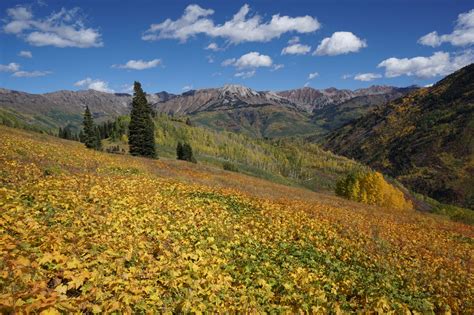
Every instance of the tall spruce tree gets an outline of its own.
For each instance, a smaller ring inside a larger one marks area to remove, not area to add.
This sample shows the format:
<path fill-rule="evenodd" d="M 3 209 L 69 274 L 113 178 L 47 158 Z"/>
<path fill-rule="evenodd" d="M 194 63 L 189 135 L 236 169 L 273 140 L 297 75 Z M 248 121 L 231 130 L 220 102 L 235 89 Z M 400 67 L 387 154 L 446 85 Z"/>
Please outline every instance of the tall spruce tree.
<path fill-rule="evenodd" d="M 139 82 L 135 81 L 134 84 L 134 96 L 132 102 L 132 108 L 129 127 L 129 146 L 130 154 L 143 156 L 152 158 L 156 158 L 156 153 L 154 131 L 154 123 L 152 117 L 153 112 L 149 103 L 148 102 Z"/>
<path fill-rule="evenodd" d="M 88 106 L 87 105 L 84 113 L 83 126 L 83 139 L 86 146 L 88 148 L 99 150 L 101 149 L 101 142 L 90 111 Z"/>

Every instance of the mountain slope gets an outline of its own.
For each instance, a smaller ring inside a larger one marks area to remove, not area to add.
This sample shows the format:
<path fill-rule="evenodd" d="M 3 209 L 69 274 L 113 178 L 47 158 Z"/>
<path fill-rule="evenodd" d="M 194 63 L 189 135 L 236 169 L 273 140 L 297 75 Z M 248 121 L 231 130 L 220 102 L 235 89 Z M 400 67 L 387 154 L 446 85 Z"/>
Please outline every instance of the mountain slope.
<path fill-rule="evenodd" d="M 85 149 L 80 143 L 0 126 L 0 208 L 0 249 L 2 253 L 0 281 L 0 313 L 159 313 L 227 312 L 232 313 L 330 313 L 337 310 L 343 313 L 473 313 L 472 294 L 474 283 L 470 270 L 474 227 L 448 221 L 433 215 L 362 205 L 329 195 L 284 186 L 223 170 L 175 160 L 156 160 L 108 154 Z"/>
<path fill-rule="evenodd" d="M 351 121 L 363 116 L 372 110 L 377 106 L 380 106 L 405 95 L 412 91 L 418 89 L 417 87 L 397 88 L 382 86 L 374 86 L 366 89 L 356 90 L 354 97 L 340 103 L 333 104 L 329 106 L 325 106 L 313 112 L 311 119 L 312 122 L 327 131 L 332 131 Z"/>
<path fill-rule="evenodd" d="M 325 147 L 336 153 L 354 158 L 395 177 L 407 186 L 420 193 L 428 195 L 438 200 L 474 208 L 474 139 L 474 63 L 446 77 L 431 88 L 421 89 L 377 109 L 371 113 L 345 126 L 329 135 Z"/>
<path fill-rule="evenodd" d="M 290 100 L 309 113 L 317 114 L 321 112 L 322 109 L 329 108 L 345 103 L 355 98 L 362 97 L 360 100 L 366 100 L 371 104 L 375 104 L 376 102 L 381 100 L 380 96 L 387 100 L 392 100 L 401 96 L 407 93 L 407 89 L 414 89 L 414 87 L 410 88 L 400 88 L 388 86 L 377 86 L 375 85 L 368 88 L 353 90 L 331 88 L 319 90 L 309 87 L 278 92 L 277 94 Z"/>
<path fill-rule="evenodd" d="M 155 109 L 159 112 L 182 115 L 184 114 L 192 116 L 195 122 L 217 130 L 226 130 L 243 133 L 255 137 L 274 137 L 311 134 L 318 132 L 318 127 L 310 123 L 309 117 L 303 108 L 283 97 L 271 92 L 256 91 L 240 85 L 226 85 L 222 88 L 212 89 L 193 90 L 167 101 L 154 104 Z"/>
<path fill-rule="evenodd" d="M 85 106 L 89 106 L 95 119 L 99 121 L 111 120 L 118 116 L 130 113 L 130 106 L 132 99 L 131 95 L 124 93 L 108 93 L 92 90 L 70 91 L 64 90 L 50 93 L 40 94 L 33 94 L 0 88 L 0 120 L 5 124 L 15 125 L 16 124 L 29 126 L 44 130 L 52 130 L 56 131 L 58 127 L 62 127 L 69 125 L 77 130 L 81 123 Z M 164 100 L 172 99 L 175 95 L 164 92 L 146 95 L 150 103 L 155 103 Z"/>
<path fill-rule="evenodd" d="M 227 131 L 218 131 L 194 124 L 190 125 L 186 124 L 187 118 L 171 118 L 166 115 L 158 115 L 155 119 L 155 130 L 157 150 L 160 157 L 175 158 L 177 142 L 188 143 L 192 146 L 193 152 L 199 163 L 203 163 L 220 167 L 226 162 L 231 163 L 240 172 L 282 183 L 307 187 L 312 190 L 322 190 L 333 191 L 337 180 L 356 170 L 364 169 L 363 166 L 352 160 L 331 153 L 321 149 L 319 145 L 299 139 L 286 139 L 270 140 L 260 139 Z M 113 136 L 104 143 L 104 148 L 113 147 L 118 145 L 126 151 L 128 144 L 124 140 L 128 131 L 129 116 L 119 118 L 121 129 L 113 132 Z"/>

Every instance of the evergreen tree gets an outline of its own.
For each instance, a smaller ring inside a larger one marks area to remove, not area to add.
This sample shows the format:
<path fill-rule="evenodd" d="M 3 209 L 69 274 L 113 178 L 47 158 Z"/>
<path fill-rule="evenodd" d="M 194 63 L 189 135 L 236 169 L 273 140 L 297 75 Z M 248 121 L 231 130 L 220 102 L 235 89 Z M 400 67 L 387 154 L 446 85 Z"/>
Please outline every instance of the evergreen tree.
<path fill-rule="evenodd" d="M 85 136 L 83 130 L 80 130 L 78 137 L 78 141 L 80 141 L 82 143 L 86 142 L 85 141 Z"/>
<path fill-rule="evenodd" d="M 154 131 L 153 112 L 149 103 L 148 102 L 139 82 L 134 82 L 134 96 L 132 102 L 132 109 L 130 117 L 129 132 L 129 142 L 130 154 L 144 156 L 153 158 L 156 157 L 155 140 Z"/>
<path fill-rule="evenodd" d="M 101 146 L 100 137 L 99 137 L 90 111 L 87 105 L 84 113 L 83 126 L 83 139 L 85 144 L 87 148 L 91 148 L 93 149 L 100 150 Z"/>
<path fill-rule="evenodd" d="M 192 147 L 187 143 L 182 144 L 181 142 L 178 142 L 176 150 L 177 154 L 177 159 L 180 160 L 188 161 L 190 162 L 197 163 L 197 162 L 193 155 Z"/>
<path fill-rule="evenodd" d="M 178 142 L 176 150 L 177 158 L 179 160 L 183 160 L 183 146 L 181 142 Z"/>

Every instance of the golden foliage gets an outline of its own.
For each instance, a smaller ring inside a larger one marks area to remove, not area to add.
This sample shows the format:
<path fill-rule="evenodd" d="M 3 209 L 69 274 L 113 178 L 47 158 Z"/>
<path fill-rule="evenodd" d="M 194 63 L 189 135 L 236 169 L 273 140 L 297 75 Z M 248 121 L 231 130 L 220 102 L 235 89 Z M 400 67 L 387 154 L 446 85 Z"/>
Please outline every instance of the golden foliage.
<path fill-rule="evenodd" d="M 344 197 L 348 199 L 372 205 L 377 205 L 390 208 L 401 209 L 413 209 L 413 206 L 411 202 L 405 199 L 403 192 L 402 192 L 387 182 L 381 173 L 373 171 L 371 172 L 362 172 L 350 174 L 345 178 L 338 182 L 336 188 L 336 194 Z"/>
<path fill-rule="evenodd" d="M 105 154 L 84 149 L 81 144 L 31 133 L 0 127 L 0 313 L 188 313 L 192 312 L 299 313 L 358 312 L 377 313 L 436 312 L 473 313 L 474 281 L 472 275 L 473 227 L 414 212 L 396 213 L 382 207 L 376 210 L 332 196 L 278 185 L 239 174 L 177 161 L 160 161 Z M 60 172 L 43 172 L 54 165 Z"/>

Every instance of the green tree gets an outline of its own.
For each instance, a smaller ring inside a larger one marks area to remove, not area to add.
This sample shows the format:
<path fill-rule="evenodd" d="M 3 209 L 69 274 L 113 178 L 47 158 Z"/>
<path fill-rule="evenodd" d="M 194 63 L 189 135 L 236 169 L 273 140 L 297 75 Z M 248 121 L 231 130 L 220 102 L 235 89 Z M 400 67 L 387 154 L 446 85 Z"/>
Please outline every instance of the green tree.
<path fill-rule="evenodd" d="M 132 102 L 132 109 L 130 117 L 129 132 L 129 146 L 130 154 L 137 156 L 143 156 L 152 158 L 156 158 L 155 138 L 154 131 L 153 112 L 150 105 L 146 99 L 146 95 L 143 91 L 139 82 L 135 81 L 134 84 L 134 96 Z"/>
<path fill-rule="evenodd" d="M 183 152 L 183 160 L 188 161 L 194 163 L 196 163 L 197 162 L 193 155 L 193 151 L 191 145 L 187 143 L 184 143 L 182 148 Z"/>
<path fill-rule="evenodd" d="M 177 149 L 176 147 L 177 155 L 177 159 L 180 160 L 188 161 L 190 162 L 197 163 L 196 159 L 195 159 L 193 154 L 192 147 L 187 143 L 182 144 L 181 142 L 178 142 Z"/>
<path fill-rule="evenodd" d="M 90 111 L 88 106 L 87 105 L 84 113 L 83 126 L 83 141 L 88 149 L 89 148 L 99 150 L 101 149 L 101 143 L 97 128 L 96 128 Z"/>
<path fill-rule="evenodd" d="M 176 149 L 176 153 L 178 161 L 179 160 L 183 160 L 183 146 L 181 142 L 178 142 Z"/>

